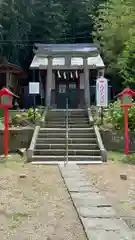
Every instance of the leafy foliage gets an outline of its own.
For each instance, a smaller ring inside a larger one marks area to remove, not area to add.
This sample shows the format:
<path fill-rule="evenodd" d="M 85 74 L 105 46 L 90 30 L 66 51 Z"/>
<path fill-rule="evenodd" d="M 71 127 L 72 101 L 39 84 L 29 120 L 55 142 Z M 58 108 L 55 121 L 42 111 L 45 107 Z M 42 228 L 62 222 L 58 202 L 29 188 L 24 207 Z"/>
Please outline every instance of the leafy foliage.
<path fill-rule="evenodd" d="M 18 113 L 14 116 L 13 116 L 11 121 L 14 126 L 26 126 L 32 123 L 32 125 L 35 121 L 35 120 L 37 121 L 41 119 L 41 112 L 42 114 L 41 110 L 37 109 L 35 109 L 35 113 L 34 114 L 34 109 L 32 108 L 28 109 L 26 112 L 22 112 Z"/>
<path fill-rule="evenodd" d="M 123 79 L 125 85 L 130 84 L 134 82 L 135 69 L 134 65 L 135 61 L 135 55 L 134 51 L 135 41 L 135 31 L 134 27 L 135 17 L 135 6 L 133 0 L 110 0 L 105 3 L 100 5 L 98 18 L 95 18 L 95 22 L 93 35 L 95 40 L 100 44 L 102 49 L 108 72 L 111 73 L 116 72 Z"/>
<path fill-rule="evenodd" d="M 107 122 L 112 124 L 112 125 L 116 130 L 120 130 L 123 131 L 124 129 L 124 114 L 123 110 L 120 105 L 120 101 L 118 100 L 119 101 L 115 101 L 115 102 L 110 104 L 107 112 L 106 113 L 105 118 Z M 135 131 L 135 102 L 131 108 L 129 108 L 128 113 L 129 129 L 129 130 L 134 131 Z"/>
<path fill-rule="evenodd" d="M 10 61 L 17 64 L 22 64 L 22 60 L 27 58 L 27 54 L 28 48 L 25 44 L 28 40 L 28 35 L 30 34 L 31 28 L 30 19 L 31 21 L 31 7 L 30 0 L 26 1 L 26 0 L 19 1 L 21 0 L 13 0 L 15 1 L 9 0 L 4 0 L 0 5 L 0 9 L 1 37 L 0 39 L 2 43 L 1 46 L 1 54 L 2 54 L 7 57 L 8 61 Z M 21 57 L 20 55 L 21 52 Z"/>
<path fill-rule="evenodd" d="M 37 42 L 48 43 L 62 43 L 87 42 L 92 41 L 93 15 L 96 13 L 99 2 L 104 2 L 104 0 L 72 0 L 68 2 L 64 0 L 22 0 L 3 0 L 0 4 L 0 54 L 6 56 L 8 60 L 14 63 L 19 64 L 23 67 L 28 68 L 33 56 L 32 53 L 33 47 L 33 43 Z"/>
<path fill-rule="evenodd" d="M 27 112 L 19 113 L 21 114 L 16 114 L 16 116 L 15 117 L 19 119 L 25 119 L 25 118 L 30 120 L 33 121 L 35 116 L 35 119 L 40 119 L 41 117 L 41 115 L 38 109 L 36 109 L 35 108 L 35 113 L 33 108 L 30 108 L 30 110 L 29 108 Z"/>

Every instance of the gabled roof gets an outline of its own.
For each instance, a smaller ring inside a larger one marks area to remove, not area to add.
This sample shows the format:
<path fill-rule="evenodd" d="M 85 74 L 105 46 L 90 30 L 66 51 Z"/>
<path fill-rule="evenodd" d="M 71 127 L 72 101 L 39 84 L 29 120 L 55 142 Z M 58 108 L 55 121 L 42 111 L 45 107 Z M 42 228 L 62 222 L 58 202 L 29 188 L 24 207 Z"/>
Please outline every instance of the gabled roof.
<path fill-rule="evenodd" d="M 133 91 L 133 90 L 129 88 L 125 88 L 123 91 L 118 94 L 117 93 L 117 97 L 120 97 L 126 94 L 128 94 L 132 96 L 135 96 L 135 91 Z"/>
<path fill-rule="evenodd" d="M 98 49 L 98 46 L 95 44 L 84 43 L 68 44 L 38 44 L 38 43 L 34 45 L 38 48 L 47 49 L 55 51 L 55 50 L 58 51 L 66 51 L 64 50 L 71 51 L 75 51 L 73 50 L 78 51 L 76 50 L 80 51 L 80 50 L 84 51 L 88 51 L 94 49 Z"/>
<path fill-rule="evenodd" d="M 7 94 L 8 96 L 12 96 L 19 97 L 13 93 L 8 89 L 6 88 L 2 88 L 0 91 L 0 96 L 6 95 Z"/>
<path fill-rule="evenodd" d="M 34 50 L 35 53 L 40 54 L 44 54 L 48 55 L 49 53 L 53 55 L 54 54 L 60 54 L 64 53 L 66 54 L 71 53 L 78 54 L 76 53 L 83 54 L 92 53 L 97 53 L 98 51 L 98 46 L 95 44 L 84 43 L 82 44 L 43 44 L 37 43 L 36 45 L 35 43 L 36 50 Z"/>
<path fill-rule="evenodd" d="M 26 78 L 26 74 L 21 66 L 14 64 L 13 64 L 9 62 L 8 61 L 5 57 L 1 56 L 0 57 L 0 73 L 5 73 L 7 71 L 11 73 L 18 74 L 20 75 L 20 77 Z"/>

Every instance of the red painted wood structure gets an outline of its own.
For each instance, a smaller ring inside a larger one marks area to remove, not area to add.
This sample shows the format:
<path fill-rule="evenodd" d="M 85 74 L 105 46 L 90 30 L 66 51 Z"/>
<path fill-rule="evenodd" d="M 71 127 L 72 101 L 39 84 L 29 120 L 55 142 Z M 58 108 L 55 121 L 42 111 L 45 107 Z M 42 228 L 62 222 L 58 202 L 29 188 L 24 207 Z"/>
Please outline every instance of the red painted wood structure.
<path fill-rule="evenodd" d="M 15 90 L 16 93 L 17 91 L 17 89 L 20 84 L 21 84 L 20 80 L 26 78 L 26 74 L 25 73 L 21 67 L 11 63 L 6 60 L 6 58 L 2 57 L 0 59 L 0 89 L 4 87 L 11 88 L 10 91 L 11 89 Z"/>
<path fill-rule="evenodd" d="M 7 156 L 8 154 L 8 125 L 9 121 L 8 110 L 10 108 L 12 108 L 12 100 L 13 96 L 16 96 L 13 93 L 6 88 L 4 88 L 0 90 L 0 108 L 3 108 L 4 110 L 4 155 Z"/>
<path fill-rule="evenodd" d="M 119 97 L 121 101 L 121 106 L 124 110 L 125 127 L 125 155 L 128 155 L 129 151 L 129 143 L 128 128 L 128 108 L 132 106 L 133 105 L 132 98 L 134 95 L 135 97 L 135 91 L 134 91 L 129 88 L 125 88 L 122 92 L 117 95 L 118 99 Z"/>

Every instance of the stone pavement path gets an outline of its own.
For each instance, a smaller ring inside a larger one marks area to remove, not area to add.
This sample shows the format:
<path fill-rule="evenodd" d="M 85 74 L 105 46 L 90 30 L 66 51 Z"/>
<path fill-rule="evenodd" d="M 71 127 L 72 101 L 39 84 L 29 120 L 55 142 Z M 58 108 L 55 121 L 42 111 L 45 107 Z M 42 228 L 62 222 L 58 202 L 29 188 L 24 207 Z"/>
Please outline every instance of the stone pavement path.
<path fill-rule="evenodd" d="M 134 239 L 130 230 L 124 221 L 118 217 L 115 211 L 105 197 L 100 194 L 99 190 L 94 187 L 91 183 L 86 181 L 84 172 L 80 170 L 76 164 L 68 164 L 67 166 L 59 165 L 60 172 L 64 180 L 74 205 L 78 213 L 78 215 L 82 223 L 86 233 L 88 239 L 91 240 L 129 240 Z"/>

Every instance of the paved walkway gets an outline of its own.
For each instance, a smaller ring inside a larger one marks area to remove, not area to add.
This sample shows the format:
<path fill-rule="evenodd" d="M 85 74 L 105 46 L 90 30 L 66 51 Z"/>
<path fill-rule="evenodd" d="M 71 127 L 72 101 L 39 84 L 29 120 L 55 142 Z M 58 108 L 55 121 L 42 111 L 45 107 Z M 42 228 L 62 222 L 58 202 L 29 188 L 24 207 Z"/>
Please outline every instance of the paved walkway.
<path fill-rule="evenodd" d="M 130 240 L 134 240 L 130 230 L 124 221 L 118 217 L 115 211 L 105 197 L 100 194 L 98 189 L 95 188 L 90 182 L 88 183 L 85 178 L 85 175 L 76 164 L 70 164 L 65 167 L 63 165 L 59 165 L 59 168 L 68 190 L 74 205 L 78 213 L 79 218 L 82 223 L 88 239 L 91 240 Z"/>

